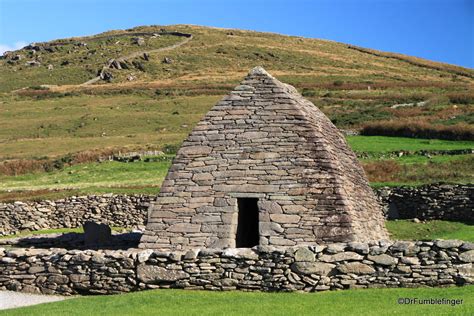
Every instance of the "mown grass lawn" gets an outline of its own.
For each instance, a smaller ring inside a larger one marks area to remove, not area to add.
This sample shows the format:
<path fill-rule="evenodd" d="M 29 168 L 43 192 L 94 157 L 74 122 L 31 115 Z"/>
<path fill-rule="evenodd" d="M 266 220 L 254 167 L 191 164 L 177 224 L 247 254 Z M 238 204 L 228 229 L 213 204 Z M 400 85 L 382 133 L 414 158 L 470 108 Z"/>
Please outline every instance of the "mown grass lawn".
<path fill-rule="evenodd" d="M 386 226 L 391 236 L 391 238 L 399 240 L 423 240 L 446 239 L 457 239 L 467 241 L 474 242 L 474 225 L 464 224 L 464 223 L 436 220 L 418 223 L 415 223 L 410 220 L 390 220 L 386 222 Z"/>
<path fill-rule="evenodd" d="M 469 286 L 455 288 L 382 289 L 351 290 L 313 293 L 278 293 L 244 292 L 239 291 L 225 292 L 192 291 L 186 290 L 153 290 L 113 296 L 97 296 L 81 297 L 63 301 L 9 310 L 0 311 L 0 315 L 124 315 L 302 315 L 471 315 L 474 308 L 474 286 Z M 462 300 L 462 304 L 454 306 L 449 305 L 403 304 L 398 303 L 398 298 L 439 299 L 457 299 Z"/>

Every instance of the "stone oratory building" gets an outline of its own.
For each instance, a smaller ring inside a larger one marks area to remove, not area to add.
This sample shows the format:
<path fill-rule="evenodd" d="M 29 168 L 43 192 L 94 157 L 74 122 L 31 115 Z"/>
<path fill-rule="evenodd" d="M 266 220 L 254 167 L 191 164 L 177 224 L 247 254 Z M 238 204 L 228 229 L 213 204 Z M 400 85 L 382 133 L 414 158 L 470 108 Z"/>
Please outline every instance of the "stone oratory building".
<path fill-rule="evenodd" d="M 156 202 L 150 208 L 146 230 L 140 242 L 140 248 L 172 250 L 199 248 L 248 248 L 258 245 L 289 246 L 348 241 L 370 241 L 388 238 L 381 209 L 369 185 L 363 170 L 340 132 L 318 108 L 299 94 L 296 89 L 277 80 L 260 67 L 253 68 L 242 83 L 213 107 L 197 125 L 180 148 L 166 177 Z"/>

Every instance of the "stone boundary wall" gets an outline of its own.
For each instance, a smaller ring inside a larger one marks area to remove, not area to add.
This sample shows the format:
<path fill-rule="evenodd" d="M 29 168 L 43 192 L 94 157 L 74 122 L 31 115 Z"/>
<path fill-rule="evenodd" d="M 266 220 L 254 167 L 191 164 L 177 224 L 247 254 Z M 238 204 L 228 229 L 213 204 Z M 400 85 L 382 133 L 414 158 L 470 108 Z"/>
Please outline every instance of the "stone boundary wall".
<path fill-rule="evenodd" d="M 355 288 L 392 287 L 445 286 L 472 284 L 474 253 L 474 244 L 455 240 L 440 240 L 433 242 L 408 242 L 404 241 L 371 243 L 343 243 L 295 248 L 277 248 L 262 246 L 251 249 L 242 248 L 190 250 L 185 253 L 130 249 L 126 251 L 109 250 L 99 251 L 90 250 L 40 249 L 0 249 L 0 290 L 10 290 L 36 293 L 70 295 L 77 294 L 110 294 L 157 288 L 175 288 L 211 290 L 280 291 L 304 291 L 308 292 Z"/>
<path fill-rule="evenodd" d="M 55 201 L 26 202 L 0 203 L 0 236 L 14 234 L 22 230 L 36 230 L 60 228 L 73 228 L 81 226 L 84 221 L 91 220 L 97 222 L 105 223 L 112 226 L 132 228 L 144 226 L 146 222 L 149 203 L 157 197 L 149 195 L 118 195 L 106 194 L 99 196 L 94 196 L 70 197 Z"/>
<path fill-rule="evenodd" d="M 434 184 L 417 187 L 408 187 L 382 188 L 375 191 L 379 198 L 384 208 L 385 214 L 388 219 L 404 219 L 417 218 L 421 220 L 448 220 L 459 221 L 469 223 L 474 223 L 474 184 L 458 185 Z"/>
<path fill-rule="evenodd" d="M 91 220 L 121 227 L 138 227 L 146 225 L 148 205 L 157 198 L 153 195 L 118 195 L 106 194 L 99 196 L 70 197 L 55 201 L 27 202 L 0 203 L 0 236 L 14 234 L 22 230 L 37 230 L 55 228 L 72 228 L 81 226 L 84 220 Z M 408 187 L 384 188 L 376 189 L 375 192 L 384 207 L 385 215 L 390 219 L 402 219 L 417 218 L 421 220 L 441 219 L 468 222 L 474 222 L 474 184 L 458 185 L 444 185 L 436 184 L 419 187 Z"/>

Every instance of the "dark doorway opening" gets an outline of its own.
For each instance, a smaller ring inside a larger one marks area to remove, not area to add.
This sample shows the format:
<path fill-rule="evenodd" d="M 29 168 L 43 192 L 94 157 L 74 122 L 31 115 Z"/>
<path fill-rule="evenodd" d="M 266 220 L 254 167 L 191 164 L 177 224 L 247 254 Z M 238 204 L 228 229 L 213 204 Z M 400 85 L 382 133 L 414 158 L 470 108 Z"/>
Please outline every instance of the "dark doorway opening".
<path fill-rule="evenodd" d="M 258 200 L 257 198 L 237 198 L 238 206 L 238 220 L 236 238 L 236 248 L 250 248 L 259 244 L 259 213 L 257 204 Z"/>

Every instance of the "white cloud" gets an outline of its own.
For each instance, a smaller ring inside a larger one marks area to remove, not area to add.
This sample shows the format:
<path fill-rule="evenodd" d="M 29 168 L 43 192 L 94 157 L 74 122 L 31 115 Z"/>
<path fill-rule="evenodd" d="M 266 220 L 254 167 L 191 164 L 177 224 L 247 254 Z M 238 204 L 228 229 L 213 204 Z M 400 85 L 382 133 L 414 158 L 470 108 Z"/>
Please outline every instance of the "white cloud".
<path fill-rule="evenodd" d="M 19 42 L 15 42 L 13 45 L 1 44 L 0 45 L 0 55 L 4 53 L 6 51 L 12 51 L 17 50 L 29 44 L 25 43 L 27 42 L 21 41 L 17 41 Z"/>

